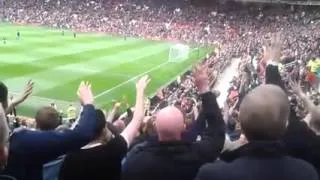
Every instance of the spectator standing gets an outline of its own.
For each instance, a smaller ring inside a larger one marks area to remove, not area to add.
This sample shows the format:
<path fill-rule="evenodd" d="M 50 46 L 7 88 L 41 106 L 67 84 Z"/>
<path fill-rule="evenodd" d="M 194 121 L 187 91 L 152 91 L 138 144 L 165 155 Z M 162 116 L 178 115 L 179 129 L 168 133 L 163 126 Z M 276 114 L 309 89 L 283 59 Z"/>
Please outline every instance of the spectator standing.
<path fill-rule="evenodd" d="M 42 169 L 44 164 L 70 151 L 77 150 L 92 140 L 94 132 L 94 128 L 96 127 L 96 116 L 93 104 L 94 99 L 91 90 L 91 84 L 81 82 L 78 93 L 83 109 L 78 125 L 73 130 L 55 131 L 49 131 L 31 130 L 23 128 L 16 131 L 11 135 L 10 140 L 8 164 L 4 172 L 18 179 L 31 180 L 42 180 Z"/>
<path fill-rule="evenodd" d="M 99 179 L 120 180 L 121 170 L 121 161 L 125 156 L 127 152 L 128 147 L 131 143 L 132 139 L 137 135 L 139 127 L 140 127 L 144 116 L 144 98 L 145 90 L 149 82 L 148 75 L 139 80 L 136 86 L 137 93 L 136 94 L 136 104 L 134 113 L 133 118 L 131 121 L 121 134 L 115 134 L 115 137 L 108 142 L 106 142 L 106 120 L 102 111 L 101 110 L 98 116 L 97 121 L 98 126 L 96 128 L 95 140 L 93 141 L 83 148 L 68 155 L 65 159 L 61 169 L 59 179 L 64 180 L 74 179 L 78 180 Z M 106 174 L 106 169 L 108 171 Z"/>
<path fill-rule="evenodd" d="M 287 96 L 283 90 L 277 86 L 273 85 L 262 85 L 251 91 L 243 100 L 240 106 L 239 120 L 243 131 L 248 141 L 248 144 L 244 145 L 238 149 L 238 156 L 231 163 L 220 162 L 204 165 L 200 170 L 197 176 L 196 180 L 223 180 L 221 179 L 235 180 L 252 179 L 267 180 L 271 179 L 276 180 L 299 180 L 304 179 L 313 180 L 317 180 L 318 176 L 315 169 L 308 162 L 290 157 L 286 155 L 284 145 L 281 140 L 285 133 L 290 112 L 289 103 Z M 265 97 L 268 101 L 264 101 Z"/>
<path fill-rule="evenodd" d="M 284 85 L 278 70 L 278 65 L 281 53 L 280 49 L 281 45 L 279 36 L 272 41 L 271 46 L 266 52 L 269 56 L 266 69 L 266 83 L 273 85 L 263 85 L 256 88 L 246 95 L 242 101 L 240 107 L 239 119 L 242 130 L 246 137 L 247 141 L 244 145 L 237 149 L 223 154 L 220 158 L 228 162 L 220 162 L 213 164 L 207 164 L 201 168 L 197 176 L 196 180 L 225 179 L 231 180 L 254 179 L 272 179 L 279 180 L 318 179 L 318 175 L 314 167 L 305 161 L 293 158 L 287 155 L 288 147 L 287 141 L 288 131 L 293 131 L 297 132 L 297 127 L 293 128 L 291 124 L 292 120 L 292 109 L 290 112 L 290 107 L 287 95 L 286 96 Z M 297 148 L 305 148 L 301 146 Z M 232 173 L 229 172 L 232 168 Z M 289 127 L 287 127 L 289 121 Z"/>
<path fill-rule="evenodd" d="M 225 131 L 224 122 L 214 94 L 209 91 L 209 87 L 207 69 L 206 67 L 197 67 L 194 72 L 195 82 L 201 95 L 203 110 L 199 116 L 206 118 L 208 126 L 202 133 L 200 141 L 191 143 L 182 141 L 182 137 L 181 135 L 184 129 L 184 117 L 180 110 L 174 107 L 167 107 L 159 111 L 157 115 L 156 114 L 155 126 L 159 140 L 154 142 L 148 142 L 136 151 L 131 153 L 127 158 L 123 168 L 122 179 L 127 180 L 135 179 L 144 180 L 164 180 L 178 180 L 176 179 L 190 180 L 194 179 L 199 167 L 205 163 L 214 161 L 219 155 L 224 143 L 225 137 Z"/>

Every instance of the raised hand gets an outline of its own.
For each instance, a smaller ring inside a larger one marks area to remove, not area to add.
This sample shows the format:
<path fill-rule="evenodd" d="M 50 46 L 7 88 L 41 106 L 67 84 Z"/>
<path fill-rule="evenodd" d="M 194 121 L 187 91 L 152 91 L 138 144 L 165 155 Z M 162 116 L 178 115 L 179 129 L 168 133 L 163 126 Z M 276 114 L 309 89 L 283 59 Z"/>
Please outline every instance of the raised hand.
<path fill-rule="evenodd" d="M 294 93 L 299 96 L 301 96 L 303 93 L 300 83 L 296 82 L 295 82 L 291 80 L 290 83 L 290 85 L 292 89 L 293 93 Z"/>
<path fill-rule="evenodd" d="M 121 134 L 124 138 L 126 141 L 129 146 L 136 135 L 138 134 L 138 130 L 141 126 L 141 124 L 144 118 L 144 96 L 145 90 L 150 81 L 150 79 L 148 75 L 147 75 L 145 76 L 144 76 L 137 81 L 136 86 L 137 91 L 136 94 L 136 100 L 135 109 L 132 120 L 131 121 Z"/>
<path fill-rule="evenodd" d="M 20 101 L 22 102 L 28 98 L 31 93 L 32 95 L 34 84 L 32 80 L 29 80 L 25 86 L 25 87 L 22 93 L 21 94 Z"/>
<path fill-rule="evenodd" d="M 32 94 L 33 90 L 34 84 L 32 80 L 29 80 L 25 86 L 24 90 L 21 93 L 20 97 L 19 97 L 12 102 L 11 103 L 7 109 L 5 109 L 6 114 L 8 114 L 17 106 L 23 102 Z"/>
<path fill-rule="evenodd" d="M 265 57 L 267 57 L 270 62 L 270 60 L 278 62 L 281 60 L 281 52 L 282 42 L 281 35 L 278 31 L 278 33 L 274 34 L 271 39 L 271 45 L 265 48 Z"/>
<path fill-rule="evenodd" d="M 79 86 L 78 91 L 77 93 L 80 101 L 81 105 L 93 104 L 94 100 L 94 98 L 91 88 L 91 84 L 88 82 L 86 82 L 82 81 Z"/>
<path fill-rule="evenodd" d="M 194 67 L 193 72 L 195 86 L 196 86 L 201 94 L 206 92 L 210 90 L 209 87 L 208 67 L 205 65 L 198 65 Z"/>
<path fill-rule="evenodd" d="M 148 75 L 146 75 L 144 76 L 137 81 L 136 86 L 137 92 L 145 93 L 145 90 L 151 79 L 150 79 Z"/>

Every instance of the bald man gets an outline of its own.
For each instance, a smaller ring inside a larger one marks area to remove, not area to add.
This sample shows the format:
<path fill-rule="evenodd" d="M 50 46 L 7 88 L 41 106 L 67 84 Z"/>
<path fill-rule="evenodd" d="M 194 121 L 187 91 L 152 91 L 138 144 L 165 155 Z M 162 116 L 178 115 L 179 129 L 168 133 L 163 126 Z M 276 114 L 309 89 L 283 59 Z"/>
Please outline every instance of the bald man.
<path fill-rule="evenodd" d="M 158 137 L 160 141 L 171 141 L 173 140 L 180 141 L 181 139 L 182 132 L 184 131 L 185 127 L 184 121 L 184 117 L 181 111 L 177 108 L 173 106 L 170 106 L 163 109 L 157 113 L 156 117 L 155 126 L 158 133 Z"/>
<path fill-rule="evenodd" d="M 122 179 L 127 180 L 151 180 L 193 180 L 200 166 L 208 162 L 213 162 L 219 155 L 224 143 L 225 135 L 225 131 L 224 122 L 214 94 L 212 92 L 206 91 L 201 94 L 203 111 L 201 111 L 199 117 L 205 117 L 203 122 L 207 121 L 208 126 L 201 134 L 201 140 L 197 142 L 186 142 L 182 140 L 182 134 L 185 130 L 185 126 L 183 113 L 178 109 L 172 106 L 166 107 L 159 111 L 156 115 L 154 124 L 157 132 L 158 141 L 154 142 L 147 142 L 128 155 L 126 161 L 123 166 L 123 170 Z M 203 120 L 198 119 L 199 122 Z"/>
<path fill-rule="evenodd" d="M 256 88 L 246 95 L 240 106 L 239 121 L 244 134 L 249 143 L 238 149 L 238 157 L 229 163 L 222 162 L 218 162 L 214 164 L 209 164 L 202 166 L 197 176 L 197 180 L 220 180 L 224 179 L 233 180 L 254 179 L 265 180 L 294 180 L 309 179 L 315 180 L 319 178 L 314 168 L 307 162 L 287 156 L 284 152 L 284 147 L 282 143 L 282 139 L 285 133 L 290 112 L 289 107 L 289 102 L 285 92 L 278 86 L 271 85 L 263 85 Z"/>

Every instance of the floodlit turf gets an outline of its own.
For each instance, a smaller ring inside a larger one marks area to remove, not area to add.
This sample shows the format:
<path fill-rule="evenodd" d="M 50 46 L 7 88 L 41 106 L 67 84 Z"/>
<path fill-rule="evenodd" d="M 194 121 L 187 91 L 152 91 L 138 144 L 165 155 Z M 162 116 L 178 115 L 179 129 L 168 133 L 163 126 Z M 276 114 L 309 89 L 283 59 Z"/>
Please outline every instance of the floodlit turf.
<path fill-rule="evenodd" d="M 18 108 L 18 113 L 25 115 L 33 115 L 36 109 L 43 105 L 47 105 L 54 101 L 57 104 L 59 109 L 64 109 L 68 104 L 77 102 L 76 91 L 79 84 L 82 80 L 89 81 L 92 83 L 96 104 L 101 107 L 110 107 L 113 99 L 121 99 L 125 94 L 131 104 L 135 98 L 135 83 L 138 78 L 145 74 L 149 74 L 152 80 L 147 92 L 150 96 L 158 89 L 172 80 L 178 75 L 185 71 L 196 61 L 205 56 L 209 49 L 194 50 L 185 61 L 172 63 L 168 61 L 169 48 L 173 43 L 165 42 L 148 41 L 135 38 L 129 38 L 125 40 L 122 38 L 90 33 L 78 33 L 77 38 L 73 38 L 72 32 L 66 31 L 63 37 L 60 30 L 38 27 L 10 25 L 6 24 L 0 24 L 0 38 L 7 37 L 6 45 L 0 40 L 0 77 L 7 85 L 11 95 L 21 91 L 28 80 L 31 79 L 35 82 L 35 87 L 34 92 L 31 98 Z M 16 32 L 19 30 L 21 34 L 21 40 L 16 40 Z"/>

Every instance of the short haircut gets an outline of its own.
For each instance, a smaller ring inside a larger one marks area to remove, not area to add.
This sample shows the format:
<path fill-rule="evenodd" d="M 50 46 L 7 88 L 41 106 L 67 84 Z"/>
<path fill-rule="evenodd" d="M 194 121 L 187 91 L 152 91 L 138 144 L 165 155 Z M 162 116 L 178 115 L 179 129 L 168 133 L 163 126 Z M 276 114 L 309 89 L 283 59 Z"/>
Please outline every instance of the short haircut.
<path fill-rule="evenodd" d="M 52 107 L 48 106 L 47 106 L 40 108 L 36 113 L 35 119 L 37 128 L 44 131 L 53 130 L 57 128 L 61 123 L 61 119 L 60 115 L 57 110 Z"/>
<path fill-rule="evenodd" d="M 277 140 L 281 138 L 284 134 L 286 129 L 288 119 L 290 114 L 289 103 L 287 96 L 283 90 L 279 86 L 271 85 L 261 85 L 249 92 L 245 97 L 241 103 L 239 117 L 241 128 L 249 141 L 254 140 Z"/>
<path fill-rule="evenodd" d="M 8 104 L 8 89 L 6 85 L 2 82 L 0 82 L 0 104 L 1 102 L 3 107 L 5 111 L 6 108 L 7 110 Z"/>
<path fill-rule="evenodd" d="M 96 109 L 96 126 L 94 130 L 94 137 L 97 138 L 98 138 L 106 127 L 106 121 L 105 116 L 102 110 L 98 109 Z"/>

